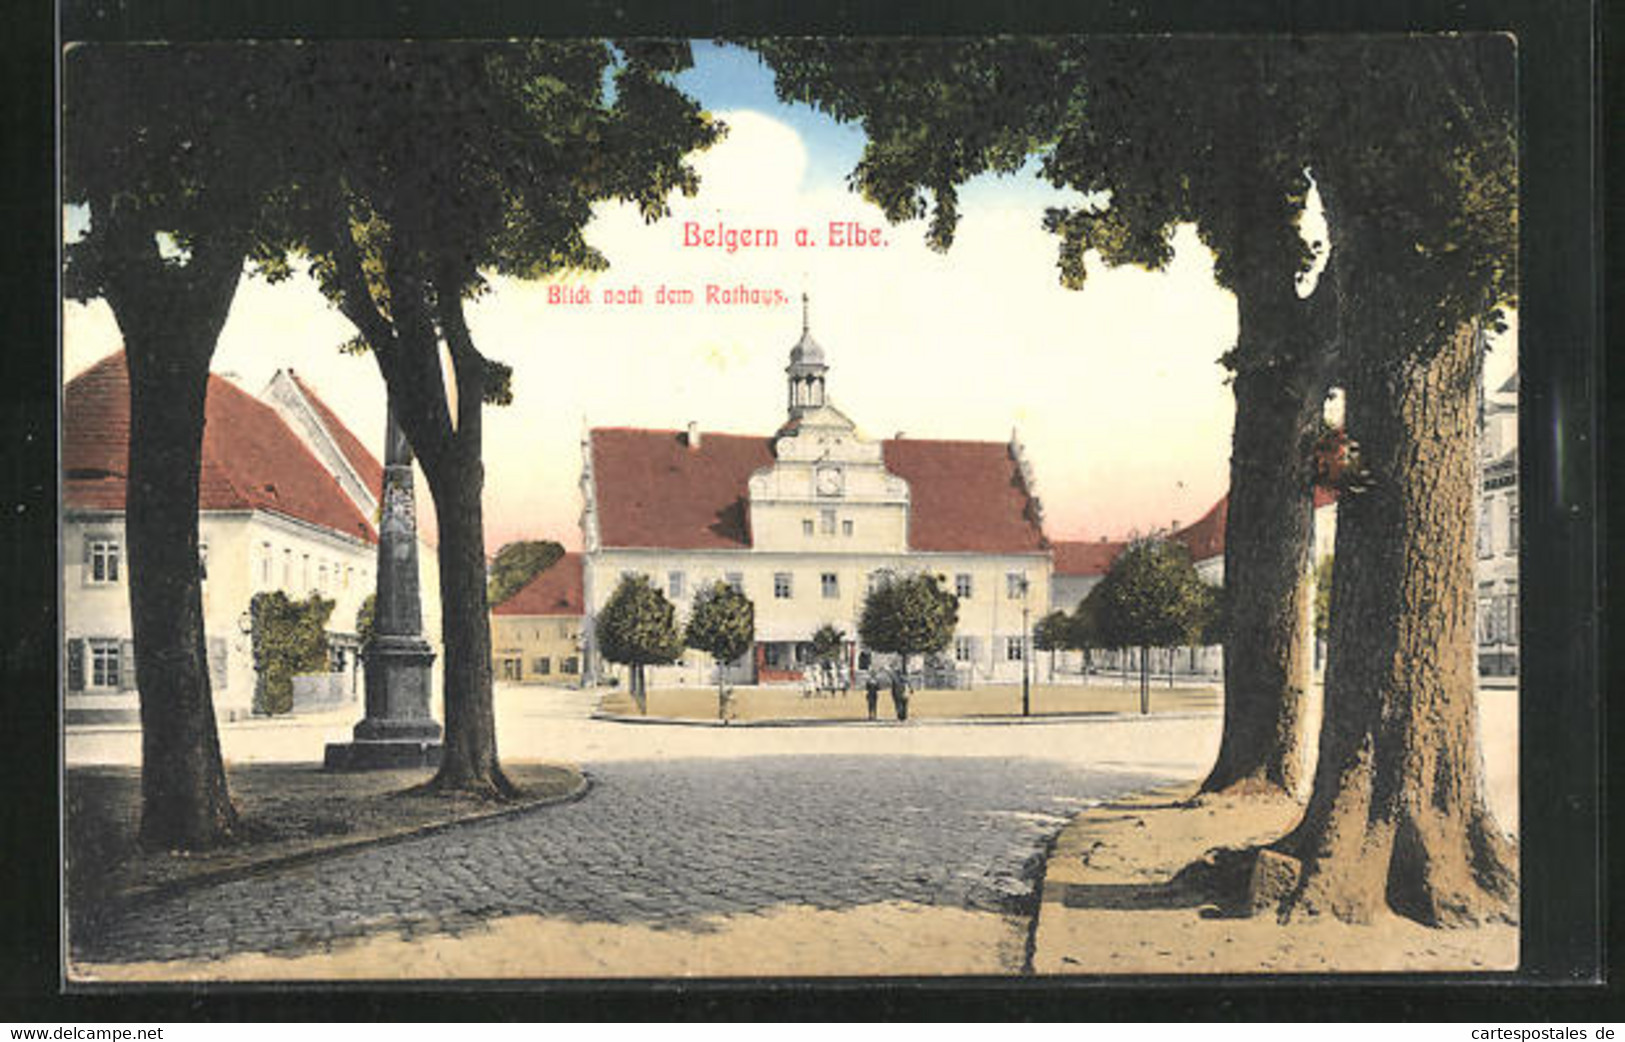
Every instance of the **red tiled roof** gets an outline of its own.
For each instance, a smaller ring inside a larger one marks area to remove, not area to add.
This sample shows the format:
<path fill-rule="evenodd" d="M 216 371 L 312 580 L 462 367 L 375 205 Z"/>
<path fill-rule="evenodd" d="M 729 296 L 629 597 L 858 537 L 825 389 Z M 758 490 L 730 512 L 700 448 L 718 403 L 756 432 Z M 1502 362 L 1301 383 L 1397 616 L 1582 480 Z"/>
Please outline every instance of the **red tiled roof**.
<path fill-rule="evenodd" d="M 591 432 L 592 461 L 601 541 L 604 546 L 690 549 L 750 547 L 746 505 L 750 474 L 774 463 L 771 438 L 709 433 L 691 450 L 683 432 L 610 428 Z M 1047 547 L 1040 525 L 1028 515 L 1029 497 L 1006 445 L 990 442 L 895 440 L 882 443 L 886 468 L 909 483 L 911 491 L 910 548 L 918 551 L 1035 552 Z"/>
<path fill-rule="evenodd" d="M 199 494 L 199 510 L 264 509 L 375 542 L 374 529 L 330 474 L 271 408 L 225 379 L 211 374 L 209 378 Z M 64 391 L 62 457 L 64 472 L 64 502 L 69 508 L 115 510 L 124 509 L 130 417 L 128 375 L 122 351 L 103 360 L 69 382 Z"/>
<path fill-rule="evenodd" d="M 1223 555 L 1228 509 L 1228 493 L 1218 500 L 1200 520 L 1173 533 L 1171 538 L 1185 545 L 1193 562 L 1198 562 Z"/>
<path fill-rule="evenodd" d="M 592 462 L 601 542 L 603 546 L 687 549 L 737 548 L 750 546 L 746 505 L 750 473 L 774 462 L 768 437 L 705 433 L 698 448 L 689 449 L 686 434 L 674 431 L 610 428 L 591 431 Z"/>
<path fill-rule="evenodd" d="M 290 369 L 288 374 L 316 412 L 320 421 L 334 440 L 345 458 L 355 470 L 363 485 L 377 497 L 381 495 L 383 472 L 383 467 L 309 385 Z"/>
<path fill-rule="evenodd" d="M 1127 546 L 1127 542 L 1102 540 L 1097 542 L 1075 541 L 1054 541 L 1053 546 L 1053 572 L 1058 575 L 1084 576 L 1103 575 L 1108 571 L 1111 565 Z"/>
<path fill-rule="evenodd" d="M 909 541 L 911 549 L 925 551 L 963 551 L 993 553 L 1037 552 L 1049 546 L 1030 509 L 1031 498 L 1005 443 L 985 442 L 896 439 L 883 442 L 886 469 L 909 482 L 911 498 Z"/>
<path fill-rule="evenodd" d="M 584 612 L 582 555 L 571 551 L 564 554 L 549 567 L 536 575 L 530 582 L 493 608 L 493 614 L 507 616 L 581 616 Z"/>

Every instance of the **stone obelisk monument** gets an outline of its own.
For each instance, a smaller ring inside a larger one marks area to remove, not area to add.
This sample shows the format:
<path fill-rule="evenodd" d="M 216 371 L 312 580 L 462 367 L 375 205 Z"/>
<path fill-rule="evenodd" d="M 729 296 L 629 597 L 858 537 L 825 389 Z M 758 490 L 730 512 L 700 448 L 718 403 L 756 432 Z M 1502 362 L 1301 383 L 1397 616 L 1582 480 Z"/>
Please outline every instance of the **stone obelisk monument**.
<path fill-rule="evenodd" d="M 391 411 L 387 419 L 384 478 L 381 499 L 373 635 L 365 654 L 366 715 L 354 728 L 353 742 L 328 744 L 324 764 L 329 769 L 348 770 L 439 765 L 442 727 L 431 715 L 431 667 L 436 655 L 422 635 L 421 609 L 411 448 Z"/>

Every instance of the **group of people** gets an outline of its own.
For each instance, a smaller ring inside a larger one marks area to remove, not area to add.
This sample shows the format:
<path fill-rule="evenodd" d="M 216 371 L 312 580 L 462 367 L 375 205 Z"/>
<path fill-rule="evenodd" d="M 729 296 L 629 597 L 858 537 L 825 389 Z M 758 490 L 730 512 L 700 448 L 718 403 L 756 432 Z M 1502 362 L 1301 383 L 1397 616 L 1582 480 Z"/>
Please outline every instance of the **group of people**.
<path fill-rule="evenodd" d="M 890 675 L 890 691 L 896 716 L 899 721 L 906 721 L 908 717 L 908 704 L 909 694 L 907 680 L 900 671 L 892 671 Z M 877 710 L 881 679 L 878 672 L 870 672 L 866 686 L 866 698 L 869 721 L 877 719 Z"/>

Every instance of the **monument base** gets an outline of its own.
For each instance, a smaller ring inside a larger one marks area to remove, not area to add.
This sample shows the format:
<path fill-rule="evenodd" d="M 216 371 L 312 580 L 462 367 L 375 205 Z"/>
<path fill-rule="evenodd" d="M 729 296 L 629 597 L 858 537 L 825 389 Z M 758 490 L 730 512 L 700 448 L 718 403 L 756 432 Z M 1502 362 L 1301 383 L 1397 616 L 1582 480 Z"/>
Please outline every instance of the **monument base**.
<path fill-rule="evenodd" d="M 337 771 L 354 771 L 411 768 L 438 768 L 442 758 L 443 747 L 440 741 L 394 739 L 373 741 L 357 740 L 346 743 L 330 743 L 325 747 L 324 770 Z"/>

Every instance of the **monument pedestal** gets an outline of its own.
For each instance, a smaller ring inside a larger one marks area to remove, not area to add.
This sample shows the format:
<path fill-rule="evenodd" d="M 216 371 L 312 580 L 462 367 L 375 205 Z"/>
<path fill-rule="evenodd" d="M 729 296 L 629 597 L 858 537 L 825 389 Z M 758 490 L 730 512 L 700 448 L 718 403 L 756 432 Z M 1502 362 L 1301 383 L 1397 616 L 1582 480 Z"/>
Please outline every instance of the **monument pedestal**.
<path fill-rule="evenodd" d="M 323 765 L 329 770 L 357 770 L 439 766 L 441 755 L 441 725 L 430 716 L 431 668 L 435 654 L 422 638 L 378 635 L 366 653 L 366 716 L 354 727 L 353 742 L 328 744 Z"/>

